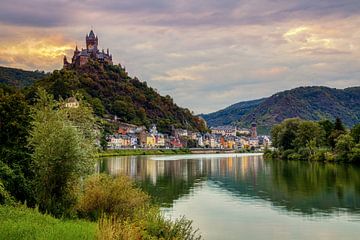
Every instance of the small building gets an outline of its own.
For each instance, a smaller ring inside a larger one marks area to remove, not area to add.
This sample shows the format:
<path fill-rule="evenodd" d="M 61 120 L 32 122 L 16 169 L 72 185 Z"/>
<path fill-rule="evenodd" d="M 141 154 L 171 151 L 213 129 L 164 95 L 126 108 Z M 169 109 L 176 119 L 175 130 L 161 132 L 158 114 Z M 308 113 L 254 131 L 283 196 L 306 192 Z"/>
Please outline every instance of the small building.
<path fill-rule="evenodd" d="M 78 101 L 75 97 L 70 97 L 66 99 L 65 102 L 65 107 L 68 108 L 78 108 L 80 105 Z"/>

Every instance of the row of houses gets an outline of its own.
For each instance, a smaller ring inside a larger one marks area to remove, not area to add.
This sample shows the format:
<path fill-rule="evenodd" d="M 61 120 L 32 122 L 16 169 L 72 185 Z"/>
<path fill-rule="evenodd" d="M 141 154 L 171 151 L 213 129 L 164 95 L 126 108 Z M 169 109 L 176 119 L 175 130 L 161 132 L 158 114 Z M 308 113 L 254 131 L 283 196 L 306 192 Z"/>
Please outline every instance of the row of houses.
<path fill-rule="evenodd" d="M 231 133 L 230 132 L 230 128 L 225 128 L 225 133 L 217 130 L 213 132 L 202 134 L 198 132 L 189 131 L 184 129 L 173 129 L 171 135 L 159 133 L 155 125 L 154 125 L 148 130 L 143 127 L 123 123 L 115 133 L 107 137 L 108 147 L 110 149 L 135 148 L 182 148 L 186 147 L 193 148 L 205 148 L 228 149 L 257 148 L 263 146 L 270 145 L 270 139 L 266 136 L 261 136 L 254 138 L 247 136 Z M 241 131 L 245 131 L 243 128 Z M 247 131 L 245 135 L 249 133 Z"/>

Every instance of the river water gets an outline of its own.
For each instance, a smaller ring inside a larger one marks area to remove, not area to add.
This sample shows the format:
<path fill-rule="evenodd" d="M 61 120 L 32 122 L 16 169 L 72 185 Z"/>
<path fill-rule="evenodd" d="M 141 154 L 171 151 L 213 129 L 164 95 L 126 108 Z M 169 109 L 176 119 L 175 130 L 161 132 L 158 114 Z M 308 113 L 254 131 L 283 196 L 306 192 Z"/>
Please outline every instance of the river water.
<path fill-rule="evenodd" d="M 184 215 L 189 219 L 193 220 L 193 225 L 200 230 L 201 235 L 206 239 L 249 239 L 253 240 L 262 239 L 314 239 L 318 240 L 341 239 L 360 239 L 360 166 L 290 161 L 265 161 L 261 155 L 227 154 L 215 155 L 208 155 L 142 156 L 114 157 L 101 159 L 98 165 L 98 170 L 112 175 L 125 174 L 134 179 L 144 191 L 148 192 L 161 206 L 165 214 L 169 217 L 175 218 Z"/>

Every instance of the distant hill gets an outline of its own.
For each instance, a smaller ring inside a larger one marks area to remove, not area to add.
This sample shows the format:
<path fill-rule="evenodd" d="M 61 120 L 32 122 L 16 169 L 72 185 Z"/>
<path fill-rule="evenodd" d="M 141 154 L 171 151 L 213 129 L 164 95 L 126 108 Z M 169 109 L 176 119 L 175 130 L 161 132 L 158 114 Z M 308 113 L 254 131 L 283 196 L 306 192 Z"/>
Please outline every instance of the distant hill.
<path fill-rule="evenodd" d="M 75 92 L 81 93 L 85 99 L 92 105 L 96 114 L 103 117 L 111 117 L 116 115 L 120 121 L 138 125 L 144 125 L 148 127 L 152 124 L 156 124 L 159 130 L 166 133 L 170 133 L 172 125 L 176 128 L 185 128 L 191 130 L 205 131 L 206 128 L 202 119 L 193 115 L 189 109 L 182 108 L 175 104 L 170 96 L 162 96 L 154 89 L 148 86 L 147 83 L 128 76 L 127 72 L 119 65 L 102 65 L 96 62 L 90 62 L 83 66 L 75 68 L 56 70 L 48 76 L 34 84 L 28 96 L 31 97 L 38 87 L 43 87 L 57 98 L 66 98 L 70 96 Z"/>
<path fill-rule="evenodd" d="M 210 126 L 225 124 L 230 122 L 242 127 L 249 127 L 254 116 L 261 132 L 269 132 L 272 126 L 287 118 L 297 117 L 308 120 L 334 119 L 339 116 L 348 127 L 360 122 L 360 87 L 355 87 L 343 89 L 339 89 L 324 87 L 301 87 L 277 93 L 268 98 L 238 103 L 219 111 L 201 116 L 207 121 Z"/>
<path fill-rule="evenodd" d="M 13 86 L 20 88 L 24 87 L 29 86 L 35 82 L 35 81 L 40 79 L 46 76 L 47 75 L 43 72 L 37 71 L 27 71 L 19 69 L 13 68 L 4 67 L 0 66 L 0 83 L 1 83 Z"/>
<path fill-rule="evenodd" d="M 249 112 L 250 112 L 264 101 L 266 98 L 261 99 L 241 102 L 232 105 L 226 108 L 213 113 L 207 114 L 201 114 L 200 116 L 204 118 L 209 126 L 213 126 L 228 125 L 237 122 L 242 117 Z"/>

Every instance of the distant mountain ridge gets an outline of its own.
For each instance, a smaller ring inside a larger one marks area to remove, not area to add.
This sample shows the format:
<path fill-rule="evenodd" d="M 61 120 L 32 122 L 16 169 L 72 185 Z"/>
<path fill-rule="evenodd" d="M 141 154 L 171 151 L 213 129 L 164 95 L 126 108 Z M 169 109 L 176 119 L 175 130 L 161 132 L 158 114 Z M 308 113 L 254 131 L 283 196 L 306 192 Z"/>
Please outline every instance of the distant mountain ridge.
<path fill-rule="evenodd" d="M 32 85 L 35 81 L 40 79 L 46 76 L 47 75 L 43 72 L 39 71 L 28 71 L 20 69 L 5 67 L 0 66 L 0 83 L 6 84 L 9 85 L 20 88 Z"/>
<path fill-rule="evenodd" d="M 243 127 L 248 127 L 254 117 L 261 132 L 268 132 L 274 124 L 280 123 L 283 119 L 297 117 L 308 120 L 334 119 L 339 116 L 348 127 L 360 122 L 360 87 L 353 87 L 344 89 L 340 89 L 318 86 L 311 87 L 301 87 L 277 93 L 270 97 L 251 101 L 241 102 L 235 104 L 222 110 L 213 113 L 200 115 L 207 121 L 209 126 L 229 124 L 234 124 Z"/>

